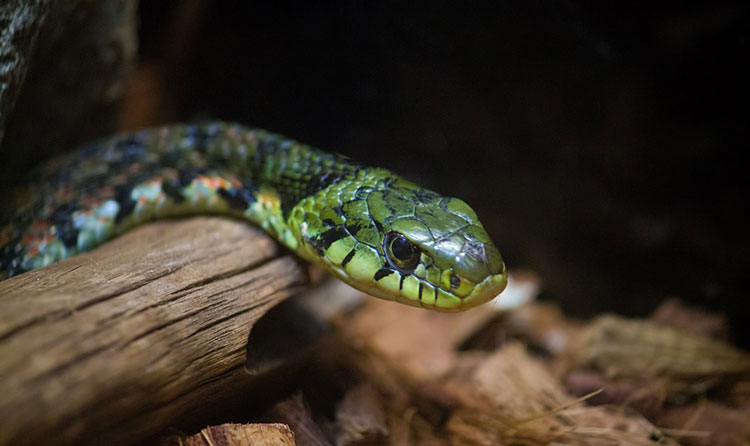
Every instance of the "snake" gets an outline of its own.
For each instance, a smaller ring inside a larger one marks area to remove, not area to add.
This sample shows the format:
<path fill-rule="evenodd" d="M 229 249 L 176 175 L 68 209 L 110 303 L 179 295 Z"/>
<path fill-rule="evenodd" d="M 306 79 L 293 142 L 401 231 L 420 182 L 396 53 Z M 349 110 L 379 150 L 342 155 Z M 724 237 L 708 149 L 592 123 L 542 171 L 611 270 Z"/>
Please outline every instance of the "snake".
<path fill-rule="evenodd" d="M 220 215 L 243 219 L 259 227 L 298 256 L 317 265 L 349 285 L 372 296 L 432 310 L 451 312 L 466 310 L 495 298 L 507 285 L 507 273 L 503 258 L 470 206 L 458 198 L 447 197 L 421 187 L 384 168 L 368 167 L 339 154 L 329 153 L 269 131 L 221 121 L 169 125 L 122 133 L 88 144 L 41 167 L 31 176 L 24 198 L 0 227 L 0 279 L 5 279 L 90 250 L 136 226 L 152 220 L 199 215 Z"/>

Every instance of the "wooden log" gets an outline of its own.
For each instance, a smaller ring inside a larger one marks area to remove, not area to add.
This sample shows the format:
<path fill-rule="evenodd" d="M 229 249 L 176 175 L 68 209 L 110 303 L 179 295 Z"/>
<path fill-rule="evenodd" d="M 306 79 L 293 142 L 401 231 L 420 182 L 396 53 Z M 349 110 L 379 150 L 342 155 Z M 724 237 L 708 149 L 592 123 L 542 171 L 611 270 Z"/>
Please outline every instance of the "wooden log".
<path fill-rule="evenodd" d="M 194 412 L 246 387 L 254 379 L 245 369 L 246 345 L 251 327 L 269 308 L 304 288 L 308 278 L 301 264 L 262 232 L 242 222 L 206 217 L 177 221 L 160 222 L 138 228 L 92 252 L 0 282 L 0 444 L 128 444 L 162 431 L 185 413 Z"/>

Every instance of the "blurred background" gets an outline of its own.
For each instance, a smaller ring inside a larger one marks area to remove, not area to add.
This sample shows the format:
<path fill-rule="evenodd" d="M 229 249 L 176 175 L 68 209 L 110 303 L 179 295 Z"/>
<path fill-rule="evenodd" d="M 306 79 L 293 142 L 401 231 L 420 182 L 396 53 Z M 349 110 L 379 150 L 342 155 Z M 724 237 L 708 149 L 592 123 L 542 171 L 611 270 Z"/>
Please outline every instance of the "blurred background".
<path fill-rule="evenodd" d="M 750 4 L 739 1 L 661 1 L 639 7 L 626 3 L 567 1 L 453 2 L 220 2 L 143 1 L 114 12 L 90 4 L 71 15 L 81 22 L 78 33 L 92 32 L 86 15 L 109 14 L 121 31 L 115 50 L 107 47 L 122 63 L 119 88 L 107 90 L 106 111 L 116 117 L 100 125 L 92 118 L 75 126 L 71 121 L 82 90 L 91 92 L 96 79 L 77 74 L 55 89 L 72 92 L 58 107 L 25 106 L 24 96 L 50 97 L 49 69 L 74 71 L 80 67 L 62 63 L 32 63 L 15 116 L 8 122 L 0 186 L 6 189 L 17 183 L 34 163 L 117 128 L 128 129 L 177 121 L 218 118 L 265 128 L 369 164 L 387 167 L 440 193 L 461 197 L 474 207 L 512 269 L 534 270 L 543 280 L 542 298 L 558 303 L 569 315 L 584 317 L 607 311 L 633 316 L 649 314 L 661 301 L 674 296 L 729 316 L 737 343 L 750 347 L 746 304 L 750 282 L 750 238 L 748 234 L 748 182 L 743 153 L 748 145 L 748 40 Z M 86 51 L 59 40 L 34 57 L 54 60 L 59 54 Z M 65 121 L 65 131 L 39 131 Z"/>

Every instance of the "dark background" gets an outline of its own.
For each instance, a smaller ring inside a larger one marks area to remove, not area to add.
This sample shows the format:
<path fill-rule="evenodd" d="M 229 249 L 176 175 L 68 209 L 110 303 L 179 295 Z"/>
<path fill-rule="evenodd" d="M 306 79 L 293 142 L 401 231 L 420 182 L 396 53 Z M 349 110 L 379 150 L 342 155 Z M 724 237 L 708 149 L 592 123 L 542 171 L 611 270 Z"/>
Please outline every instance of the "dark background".
<path fill-rule="evenodd" d="M 140 2 L 140 64 L 133 77 L 123 128 L 204 118 L 220 118 L 266 128 L 370 164 L 387 167 L 430 188 L 465 199 L 476 210 L 511 268 L 534 269 L 544 281 L 543 298 L 558 302 L 568 314 L 585 317 L 608 310 L 631 316 L 647 314 L 671 295 L 730 316 L 736 340 L 747 349 L 750 343 L 745 306 L 749 291 L 750 247 L 745 152 L 748 146 L 748 33 L 750 21 L 749 2 L 646 2 L 641 6 L 620 2 L 544 1 L 492 2 L 212 2 Z"/>

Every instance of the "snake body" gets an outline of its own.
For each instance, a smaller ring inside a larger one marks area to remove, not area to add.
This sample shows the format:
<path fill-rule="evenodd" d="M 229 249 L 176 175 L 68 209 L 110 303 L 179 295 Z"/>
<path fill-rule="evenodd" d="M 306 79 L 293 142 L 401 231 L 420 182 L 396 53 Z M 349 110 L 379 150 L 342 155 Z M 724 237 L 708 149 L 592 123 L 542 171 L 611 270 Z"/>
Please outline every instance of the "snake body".
<path fill-rule="evenodd" d="M 0 278 L 9 277 L 90 250 L 110 238 L 144 222 L 160 218 L 204 214 L 229 215 L 247 219 L 306 260 L 312 261 L 352 286 L 374 296 L 441 311 L 460 311 L 494 298 L 507 284 L 503 260 L 473 211 L 465 202 L 426 190 L 385 169 L 366 167 L 340 155 L 327 153 L 273 133 L 224 122 L 209 122 L 195 125 L 177 125 L 147 129 L 94 142 L 40 170 L 34 178 L 30 194 L 9 222 L 0 229 Z"/>

